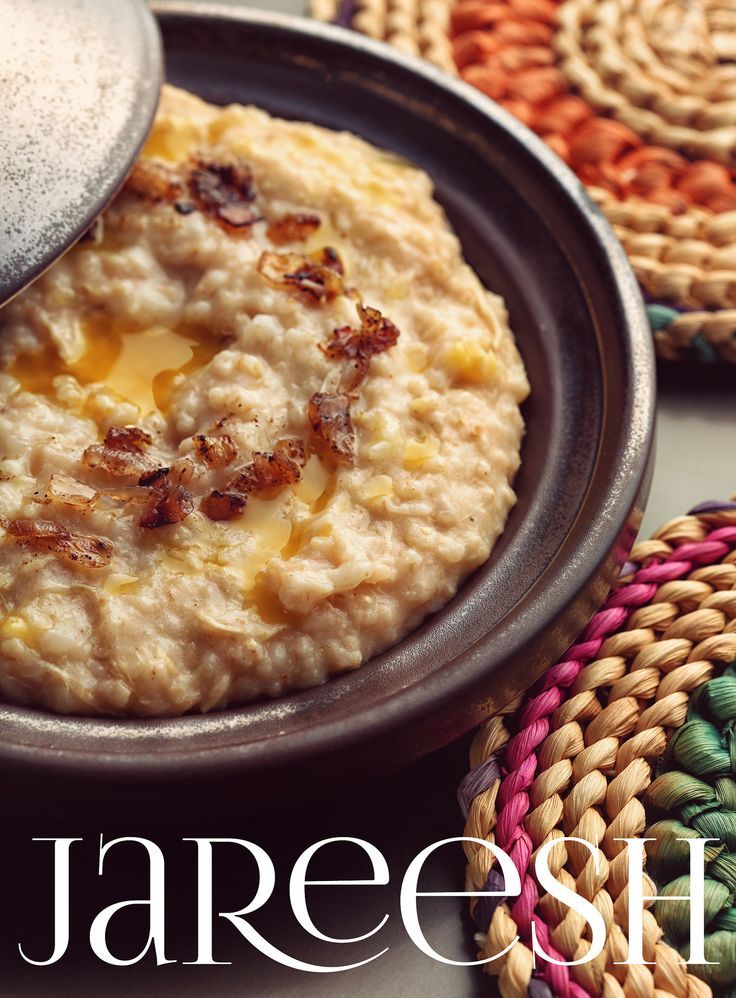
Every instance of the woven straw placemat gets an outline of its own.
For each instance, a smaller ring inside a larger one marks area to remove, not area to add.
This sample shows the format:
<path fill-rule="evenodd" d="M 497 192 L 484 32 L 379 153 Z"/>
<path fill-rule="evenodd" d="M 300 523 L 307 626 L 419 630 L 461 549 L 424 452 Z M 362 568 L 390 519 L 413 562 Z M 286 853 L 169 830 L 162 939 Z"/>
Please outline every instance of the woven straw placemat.
<path fill-rule="evenodd" d="M 709 503 L 671 522 L 635 547 L 619 582 L 579 639 L 529 694 L 483 724 L 471 746 L 471 770 L 459 789 L 467 836 L 494 842 L 509 854 L 520 875 L 522 891 L 518 899 L 482 899 L 471 906 L 481 959 L 501 952 L 518 934 L 519 940 L 502 959 L 485 965 L 505 998 L 580 998 L 585 995 L 695 998 L 736 993 L 736 679 L 732 665 L 736 659 L 736 503 Z M 662 901 L 644 913 L 644 956 L 649 965 L 616 966 L 627 958 L 627 858 L 620 838 L 647 836 L 657 840 L 649 849 L 643 894 L 689 894 L 689 848 L 677 838 L 713 837 L 721 841 L 706 847 L 706 957 L 712 966 L 684 966 L 689 936 L 689 905 Z M 551 853 L 550 868 L 558 880 L 597 906 L 607 926 L 607 944 L 599 957 L 577 967 L 562 967 L 539 960 L 535 969 L 531 948 L 532 924 L 546 953 L 578 960 L 590 946 L 585 919 L 540 890 L 533 872 L 533 854 L 543 843 L 571 835 L 599 845 L 597 859 L 581 846 L 559 844 Z M 489 849 L 471 844 L 467 848 L 467 891 L 504 890 Z"/>
<path fill-rule="evenodd" d="M 469 82 L 503 105 L 542 137 L 577 173 L 622 240 L 645 295 L 658 353 L 662 358 L 736 362 L 736 7 L 734 0 L 458 0 L 309 0 L 312 17 L 343 24 L 429 60 Z"/>

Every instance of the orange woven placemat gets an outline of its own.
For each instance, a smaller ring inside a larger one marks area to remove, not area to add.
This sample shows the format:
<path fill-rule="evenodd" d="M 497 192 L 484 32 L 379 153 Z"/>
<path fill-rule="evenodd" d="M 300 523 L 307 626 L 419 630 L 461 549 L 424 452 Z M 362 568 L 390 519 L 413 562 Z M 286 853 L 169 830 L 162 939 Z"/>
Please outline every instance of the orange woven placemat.
<path fill-rule="evenodd" d="M 313 17 L 347 25 L 428 60 L 461 77 L 500 103 L 536 132 L 574 169 L 621 239 L 645 295 L 658 353 L 662 358 L 736 361 L 736 2 L 724 0 L 458 0 L 310 0 Z"/>

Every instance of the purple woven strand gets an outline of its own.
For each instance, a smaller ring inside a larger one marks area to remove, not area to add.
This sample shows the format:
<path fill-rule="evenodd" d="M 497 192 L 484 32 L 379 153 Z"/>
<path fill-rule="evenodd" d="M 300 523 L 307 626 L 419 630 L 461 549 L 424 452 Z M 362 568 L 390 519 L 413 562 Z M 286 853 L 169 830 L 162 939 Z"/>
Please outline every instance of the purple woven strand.
<path fill-rule="evenodd" d="M 479 930 L 483 933 L 487 933 L 494 913 L 499 904 L 504 900 L 505 880 L 498 870 L 494 868 L 490 872 L 482 890 L 489 892 L 495 892 L 498 896 L 484 896 L 479 898 L 474 910 L 473 918 Z"/>
<path fill-rule="evenodd" d="M 342 27 L 351 28 L 353 20 L 358 11 L 357 0 L 341 0 L 337 13 L 332 23 Z"/>
<path fill-rule="evenodd" d="M 554 998 L 554 996 L 548 985 L 542 980 L 538 978 L 532 978 L 529 983 L 528 990 L 528 994 L 529 998 Z"/>
<path fill-rule="evenodd" d="M 694 507 L 689 511 L 689 515 L 698 515 L 704 513 L 723 511 L 729 511 L 736 510 L 736 502 L 732 501 L 725 501 L 712 500 L 702 502 Z"/>
<path fill-rule="evenodd" d="M 491 755 L 477 767 L 469 772 L 460 783 L 457 793 L 457 798 L 464 818 L 467 818 L 470 806 L 474 798 L 489 788 L 502 775 L 495 756 Z"/>

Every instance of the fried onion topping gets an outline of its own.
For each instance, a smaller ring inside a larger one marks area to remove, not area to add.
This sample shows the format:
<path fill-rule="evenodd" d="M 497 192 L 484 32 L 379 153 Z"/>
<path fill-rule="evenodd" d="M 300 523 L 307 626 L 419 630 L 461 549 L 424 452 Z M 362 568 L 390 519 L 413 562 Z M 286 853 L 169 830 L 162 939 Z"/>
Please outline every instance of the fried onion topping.
<path fill-rule="evenodd" d="M 170 481 L 177 485 L 188 485 L 192 480 L 195 474 L 195 466 L 192 460 L 186 456 L 175 459 L 170 468 L 168 477 Z"/>
<path fill-rule="evenodd" d="M 146 456 L 138 452 L 125 451 L 112 448 L 103 443 L 87 447 L 83 453 L 82 461 L 89 470 L 100 470 L 115 478 L 138 478 L 142 475 L 152 470 L 152 463 Z"/>
<path fill-rule="evenodd" d="M 199 434 L 194 437 L 196 454 L 208 467 L 215 468 L 227 467 L 237 456 L 238 452 L 235 443 L 228 434 L 218 435 L 211 435 Z"/>
<path fill-rule="evenodd" d="M 68 562 L 90 568 L 102 568 L 110 563 L 113 551 L 112 543 L 104 538 L 71 533 L 66 527 L 54 521 L 29 519 L 8 520 L 3 518 L 0 522 L 10 537 L 20 544 L 44 552 L 48 552 Z"/>
<path fill-rule="evenodd" d="M 325 256 L 326 251 L 322 250 L 314 254 L 284 253 L 263 252 L 258 262 L 257 271 L 271 287 L 294 294 L 307 304 L 322 305 L 333 300 L 344 292 L 342 264 L 334 251 L 329 251 L 335 258 Z"/>
<path fill-rule="evenodd" d="M 377 309 L 366 306 L 358 302 L 356 307 L 360 321 L 360 328 L 345 326 L 334 329 L 328 344 L 319 346 L 326 355 L 332 358 L 342 359 L 348 362 L 348 370 L 342 386 L 348 391 L 355 389 L 367 374 L 372 357 L 376 354 L 384 351 L 395 345 L 400 335 L 398 328 Z"/>
<path fill-rule="evenodd" d="M 152 443 L 152 438 L 149 433 L 138 427 L 132 426 L 118 427 L 114 426 L 109 428 L 104 439 L 104 444 L 113 449 L 135 453 L 142 453 L 144 449 Z"/>
<path fill-rule="evenodd" d="M 361 321 L 360 329 L 356 329 L 350 326 L 344 326 L 333 330 L 331 338 L 327 345 L 322 348 L 329 357 L 351 359 L 364 358 L 369 360 L 373 355 L 384 351 L 395 345 L 400 335 L 398 328 L 377 309 L 357 303 L 356 307 Z"/>
<path fill-rule="evenodd" d="M 149 489 L 148 506 L 139 521 L 140 526 L 149 529 L 180 522 L 187 518 L 194 511 L 194 500 L 191 491 L 185 487 L 191 481 L 195 470 L 193 462 L 187 457 L 180 457 L 169 467 L 160 467 L 143 474 L 138 481 L 138 486 Z"/>
<path fill-rule="evenodd" d="M 230 492 L 225 492 L 214 490 L 203 499 L 200 506 L 202 512 L 212 520 L 217 521 L 234 519 L 242 513 L 247 504 L 247 496 Z"/>
<path fill-rule="evenodd" d="M 139 526 L 150 529 L 180 522 L 187 518 L 194 510 L 194 503 L 192 493 L 181 485 L 171 482 L 165 474 L 152 488 L 150 504 L 139 521 Z"/>
<path fill-rule="evenodd" d="M 350 413 L 351 396 L 346 393 L 315 393 L 310 400 L 308 407 L 308 417 L 313 432 L 318 440 L 338 463 L 349 465 L 353 463 L 355 447 L 355 436 Z"/>
<path fill-rule="evenodd" d="M 82 460 L 86 467 L 91 470 L 100 470 L 115 478 L 139 477 L 153 470 L 153 463 L 144 453 L 145 448 L 153 442 L 151 436 L 145 431 L 137 427 L 111 427 L 107 432 L 102 444 L 91 445 L 84 450 Z"/>
<path fill-rule="evenodd" d="M 283 438 L 276 443 L 274 450 L 279 453 L 283 453 L 300 468 L 305 466 L 307 459 L 307 450 L 303 441 L 298 438 Z"/>
<path fill-rule="evenodd" d="M 318 215 L 303 213 L 288 213 L 273 221 L 268 225 L 267 235 L 271 242 L 277 245 L 284 245 L 291 242 L 302 242 L 308 239 L 321 225 L 321 219 Z"/>
<path fill-rule="evenodd" d="M 358 303 L 356 307 L 361 323 L 360 335 L 363 342 L 369 346 L 370 354 L 376 354 L 385 351 L 396 344 L 400 334 L 398 329 L 394 323 L 383 315 L 378 309 Z"/>
<path fill-rule="evenodd" d="M 160 162 L 145 158 L 137 161 L 126 181 L 125 188 L 139 196 L 157 202 L 165 201 L 169 202 L 176 201 L 182 193 L 183 189 L 182 183 L 172 168 Z"/>
<path fill-rule="evenodd" d="M 161 486 L 167 480 L 170 471 L 170 467 L 159 467 L 141 475 L 138 482 L 138 486 L 155 488 Z"/>
<path fill-rule="evenodd" d="M 227 490 L 245 495 L 269 493 L 295 483 L 300 479 L 301 473 L 298 464 L 282 451 L 253 451 L 252 461 L 239 470 L 232 480 L 228 483 Z"/>
<path fill-rule="evenodd" d="M 45 498 L 45 502 L 58 502 L 75 507 L 90 508 L 96 503 L 99 497 L 99 491 L 84 484 L 71 476 L 61 473 L 55 473 L 50 476 Z"/>
<path fill-rule="evenodd" d="M 240 515 L 246 507 L 249 496 L 270 496 L 299 481 L 301 474 L 300 468 L 306 463 L 306 451 L 303 443 L 295 439 L 286 439 L 278 442 L 274 451 L 253 451 L 251 462 L 239 469 L 223 490 L 213 490 L 201 503 L 201 510 L 214 521 L 232 519 Z"/>
<path fill-rule="evenodd" d="M 343 276 L 345 273 L 344 265 L 336 250 L 328 245 L 310 254 L 310 257 L 315 263 L 328 268 Z"/>
<path fill-rule="evenodd" d="M 227 228 L 245 229 L 262 218 L 254 204 L 256 197 L 251 170 L 241 161 L 236 160 L 226 163 L 209 162 L 198 157 L 194 162 L 194 168 L 188 178 L 188 184 L 190 195 L 201 210 L 217 220 Z"/>
<path fill-rule="evenodd" d="M 144 488 L 139 485 L 115 485 L 113 486 L 100 489 L 100 496 L 107 500 L 114 503 L 118 502 L 127 503 L 131 502 L 138 503 L 146 502 L 150 498 L 151 492 L 151 488 Z"/>
<path fill-rule="evenodd" d="M 250 169 L 241 160 L 233 159 L 227 162 L 209 161 L 200 156 L 194 156 L 184 176 L 171 166 L 155 160 L 142 159 L 134 167 L 126 182 L 126 189 L 150 201 L 171 203 L 181 215 L 191 214 L 196 208 L 217 221 L 227 230 L 248 231 L 250 226 L 264 219 L 255 204 L 256 194 Z"/>

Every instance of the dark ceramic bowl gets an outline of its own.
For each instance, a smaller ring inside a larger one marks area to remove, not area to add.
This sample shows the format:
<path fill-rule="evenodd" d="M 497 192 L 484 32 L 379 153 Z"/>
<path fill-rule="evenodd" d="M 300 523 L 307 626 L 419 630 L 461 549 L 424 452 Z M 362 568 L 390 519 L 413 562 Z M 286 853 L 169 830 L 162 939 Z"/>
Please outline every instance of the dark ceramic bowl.
<path fill-rule="evenodd" d="M 524 412 L 528 427 L 517 485 L 519 501 L 490 560 L 464 585 L 454 600 L 405 640 L 357 671 L 295 696 L 207 715 L 155 721 L 55 717 L 40 711 L 7 706 L 0 709 L 0 771 L 18 795 L 104 800 L 151 802 L 176 793 L 257 806 L 339 786 L 341 782 L 396 767 L 459 736 L 531 683 L 569 644 L 603 600 L 634 539 L 648 482 L 654 406 L 654 371 L 651 339 L 637 286 L 618 242 L 575 178 L 536 137 L 485 97 L 427 66 L 349 32 L 297 19 L 183 2 L 157 4 L 170 80 L 216 102 L 254 102 L 279 115 L 348 130 L 400 153 L 429 171 L 470 263 L 488 286 L 504 295 L 533 390 Z"/>

